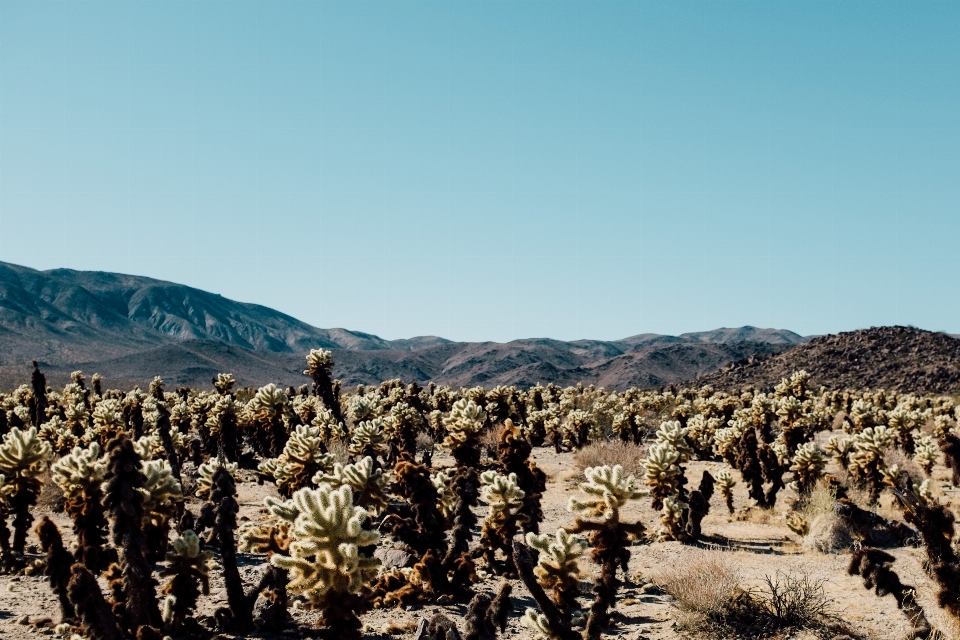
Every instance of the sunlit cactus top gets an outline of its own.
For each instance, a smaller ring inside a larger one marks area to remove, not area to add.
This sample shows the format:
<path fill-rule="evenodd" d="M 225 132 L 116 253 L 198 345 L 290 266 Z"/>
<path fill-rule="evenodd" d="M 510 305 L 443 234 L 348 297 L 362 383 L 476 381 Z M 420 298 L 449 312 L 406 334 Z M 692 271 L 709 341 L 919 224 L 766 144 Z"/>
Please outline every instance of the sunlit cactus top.
<path fill-rule="evenodd" d="M 608 519 L 618 518 L 619 510 L 627 501 L 645 496 L 647 492 L 636 487 L 637 481 L 633 475 L 625 476 L 623 468 L 620 464 L 611 467 L 606 465 L 598 467 L 590 467 L 583 471 L 588 481 L 580 484 L 580 490 L 589 496 L 584 501 L 572 497 L 569 502 L 568 509 L 572 512 L 590 516 L 597 516 L 602 515 Z"/>
<path fill-rule="evenodd" d="M 38 476 L 46 470 L 48 461 L 52 458 L 52 450 L 50 444 L 40 438 L 36 426 L 24 431 L 14 426 L 9 432 L 3 436 L 3 441 L 0 445 L 0 472 L 4 473 L 8 478 L 14 477 L 29 478 Z"/>
<path fill-rule="evenodd" d="M 323 370 L 329 371 L 333 364 L 333 355 L 331 351 L 322 349 L 312 349 L 306 358 L 308 368 L 303 373 L 307 375 L 312 375 L 316 372 Z"/>
<path fill-rule="evenodd" d="M 448 432 L 447 439 L 447 444 L 451 446 L 460 446 L 478 434 L 482 429 L 485 423 L 487 415 L 483 409 L 471 400 L 461 399 L 454 404 L 450 413 L 443 421 Z"/>
<path fill-rule="evenodd" d="M 52 479 L 62 491 L 67 500 L 83 492 L 89 487 L 102 482 L 108 459 L 100 457 L 100 448 L 98 443 L 92 442 L 87 448 L 75 447 L 71 453 L 64 456 L 52 466 Z"/>

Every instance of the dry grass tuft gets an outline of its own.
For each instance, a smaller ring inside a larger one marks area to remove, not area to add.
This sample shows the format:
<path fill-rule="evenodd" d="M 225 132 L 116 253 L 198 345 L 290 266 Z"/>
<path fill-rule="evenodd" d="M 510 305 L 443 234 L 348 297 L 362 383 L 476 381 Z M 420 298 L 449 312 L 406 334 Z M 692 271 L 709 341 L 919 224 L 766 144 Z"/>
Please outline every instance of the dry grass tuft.
<path fill-rule="evenodd" d="M 616 440 L 591 443 L 577 452 L 574 458 L 578 471 L 582 474 L 583 470 L 589 467 L 622 465 L 625 473 L 639 476 L 646 472 L 640 461 L 647 456 L 647 446 Z"/>
<path fill-rule="evenodd" d="M 653 579 L 656 584 L 676 599 L 678 607 L 686 613 L 711 618 L 722 617 L 739 590 L 741 576 L 734 561 L 730 557 L 728 552 L 692 550 L 683 554 L 682 559 L 669 569 L 662 571 Z"/>
<path fill-rule="evenodd" d="M 835 628 L 839 621 L 833 613 L 823 587 L 824 580 L 813 578 L 805 573 L 779 573 L 766 577 L 760 588 L 744 589 L 740 586 L 740 575 L 728 554 L 721 552 L 693 551 L 685 554 L 675 567 L 660 573 L 655 580 L 659 586 L 676 599 L 676 605 L 680 610 L 677 620 L 678 627 L 686 631 L 703 634 L 712 638 L 757 638 L 782 637 L 782 631 L 789 629 L 819 631 Z"/>

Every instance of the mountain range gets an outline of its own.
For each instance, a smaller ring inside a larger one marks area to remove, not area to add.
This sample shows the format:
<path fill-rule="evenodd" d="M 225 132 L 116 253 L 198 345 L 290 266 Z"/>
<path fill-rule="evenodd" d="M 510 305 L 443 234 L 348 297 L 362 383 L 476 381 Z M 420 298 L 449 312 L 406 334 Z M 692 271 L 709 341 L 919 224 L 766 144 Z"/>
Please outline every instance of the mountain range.
<path fill-rule="evenodd" d="M 642 334 L 615 341 L 530 339 L 507 342 L 456 342 L 432 335 L 390 341 L 371 334 L 343 329 L 321 329 L 261 305 L 238 302 L 192 287 L 138 276 L 60 269 L 41 271 L 0 261 L 0 385 L 7 388 L 28 380 L 31 360 L 38 360 L 52 382 L 64 381 L 72 370 L 102 373 L 107 384 L 144 384 L 158 374 L 169 384 L 207 385 L 218 372 L 232 372 L 241 383 L 254 386 L 270 382 L 298 385 L 308 381 L 302 372 L 306 353 L 316 347 L 334 351 L 334 375 L 346 385 L 371 384 L 392 378 L 449 384 L 455 386 L 585 382 L 616 389 L 632 386 L 652 387 L 698 378 L 733 362 L 778 353 L 808 340 L 788 330 L 743 327 L 677 335 Z"/>

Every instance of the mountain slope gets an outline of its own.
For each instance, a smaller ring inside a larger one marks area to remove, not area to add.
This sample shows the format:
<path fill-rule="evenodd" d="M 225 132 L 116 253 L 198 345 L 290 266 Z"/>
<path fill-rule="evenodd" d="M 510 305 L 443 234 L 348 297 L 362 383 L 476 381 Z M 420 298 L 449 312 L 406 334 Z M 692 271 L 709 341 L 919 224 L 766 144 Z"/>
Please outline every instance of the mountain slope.
<path fill-rule="evenodd" d="M 736 389 L 747 385 L 770 387 L 800 368 L 810 373 L 813 386 L 869 388 L 905 393 L 960 393 L 960 339 L 944 333 L 931 332 L 910 327 L 881 327 L 817 337 L 806 343 L 768 357 L 748 357 L 701 378 L 697 382 L 711 384 L 720 389 Z"/>
<path fill-rule="evenodd" d="M 206 385 L 218 371 L 231 371 L 242 384 L 257 385 L 270 381 L 296 385 L 307 381 L 302 372 L 304 355 L 312 348 L 327 348 L 335 352 L 335 375 L 348 385 L 377 383 L 390 377 L 463 386 L 551 382 L 566 384 L 585 382 L 620 388 L 633 385 L 657 386 L 709 372 L 726 363 L 752 355 L 767 355 L 804 340 L 790 331 L 746 327 L 672 336 L 644 334 L 616 341 L 582 340 L 568 342 L 544 338 L 518 340 L 507 343 L 458 343 L 431 335 L 391 341 L 370 334 L 342 329 L 320 329 L 264 306 L 238 302 L 195 288 L 139 276 L 61 269 L 42 271 L 0 262 L 0 385 L 8 387 L 27 379 L 30 360 L 39 359 L 52 382 L 66 379 L 72 370 L 97 371 L 116 384 L 142 384 L 158 374 L 171 384 Z"/>

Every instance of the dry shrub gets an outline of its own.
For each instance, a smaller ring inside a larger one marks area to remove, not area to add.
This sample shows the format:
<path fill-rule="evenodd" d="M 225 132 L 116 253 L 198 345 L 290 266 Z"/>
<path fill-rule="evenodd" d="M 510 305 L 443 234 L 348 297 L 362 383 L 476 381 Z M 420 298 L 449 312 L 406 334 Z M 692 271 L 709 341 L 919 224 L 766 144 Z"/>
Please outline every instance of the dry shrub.
<path fill-rule="evenodd" d="M 677 616 L 677 625 L 684 630 L 704 634 L 712 638 L 764 638 L 778 635 L 785 629 L 803 629 L 816 631 L 834 628 L 838 622 L 823 588 L 824 580 L 813 578 L 807 573 L 778 573 L 765 577 L 761 587 L 744 590 L 740 585 L 740 576 L 735 564 L 724 552 L 688 552 L 672 568 L 659 573 L 656 581 L 661 588 L 675 598 L 681 614 Z"/>
<path fill-rule="evenodd" d="M 847 522 L 834 512 L 834 505 L 836 501 L 836 490 L 826 481 L 821 479 L 805 498 L 800 513 L 809 525 L 809 533 L 804 537 L 803 544 L 804 549 L 816 551 L 823 553 L 836 554 L 850 549 L 854 541 Z"/>
<path fill-rule="evenodd" d="M 691 550 L 683 554 L 682 558 L 671 567 L 660 572 L 654 580 L 657 585 L 676 599 L 677 605 L 687 616 L 678 622 L 687 626 L 696 627 L 704 617 L 711 619 L 722 619 L 739 590 L 740 574 L 735 563 L 728 552 L 716 551 Z"/>
<path fill-rule="evenodd" d="M 928 476 L 913 458 L 900 448 L 891 446 L 884 450 L 883 456 L 884 464 L 888 468 L 896 465 L 902 471 L 907 473 L 914 485 L 919 486 Z"/>
<path fill-rule="evenodd" d="M 51 472 L 48 470 L 37 478 L 43 483 L 41 490 L 36 506 L 37 513 L 62 513 L 64 510 L 65 501 L 63 493 L 59 486 L 51 480 L 52 476 Z"/>
<path fill-rule="evenodd" d="M 625 473 L 640 477 L 645 471 L 640 461 L 647 456 L 647 446 L 616 440 L 593 442 L 579 450 L 574 457 L 575 463 L 580 473 L 588 467 L 621 465 Z"/>

